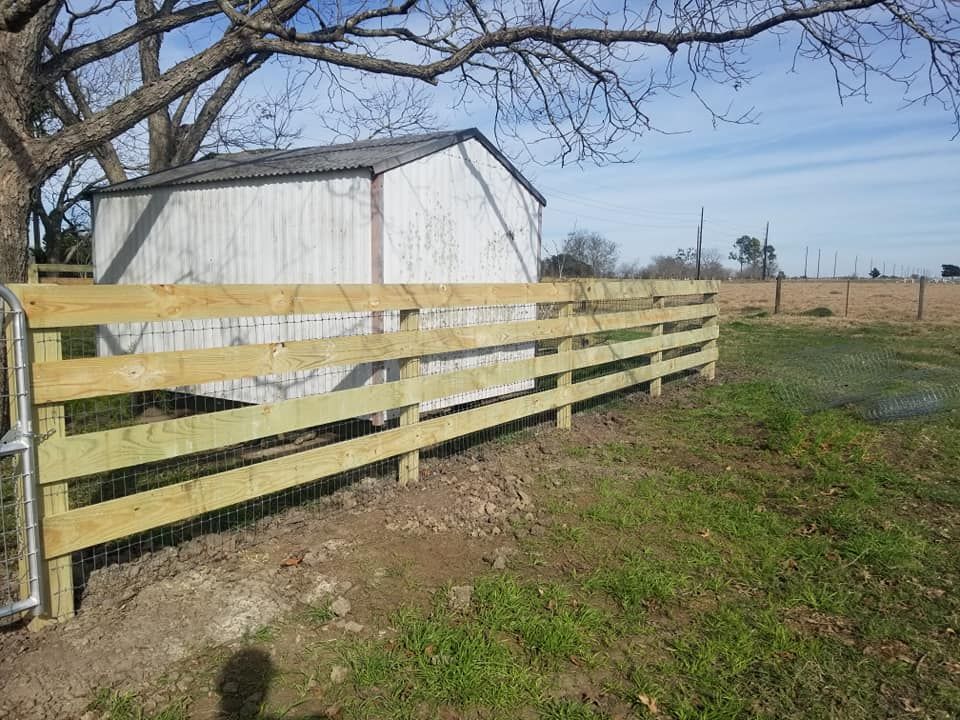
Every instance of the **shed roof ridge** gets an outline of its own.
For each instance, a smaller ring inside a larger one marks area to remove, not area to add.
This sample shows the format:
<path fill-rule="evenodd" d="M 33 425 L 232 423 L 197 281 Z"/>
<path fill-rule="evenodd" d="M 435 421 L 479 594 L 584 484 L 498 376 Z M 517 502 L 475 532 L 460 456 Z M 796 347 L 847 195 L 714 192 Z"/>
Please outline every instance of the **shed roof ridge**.
<path fill-rule="evenodd" d="M 467 128 L 362 140 L 337 144 L 284 149 L 268 148 L 245 150 L 234 153 L 209 154 L 197 160 L 92 191 L 92 195 L 147 191 L 154 188 L 242 181 L 260 178 L 318 174 L 365 169 L 378 174 L 417 160 L 467 140 L 476 139 L 544 206 L 547 201 L 498 148 L 476 128 Z"/>

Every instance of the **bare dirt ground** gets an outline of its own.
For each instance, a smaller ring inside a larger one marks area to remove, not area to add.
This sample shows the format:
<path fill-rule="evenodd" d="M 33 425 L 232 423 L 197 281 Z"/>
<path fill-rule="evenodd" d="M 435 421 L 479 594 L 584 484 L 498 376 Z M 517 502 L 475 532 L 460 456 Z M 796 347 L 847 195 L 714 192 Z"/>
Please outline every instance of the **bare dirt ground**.
<path fill-rule="evenodd" d="M 77 618 L 34 634 L 22 628 L 0 633 L 0 718 L 101 718 L 87 707 L 98 689 L 120 687 L 151 697 L 147 712 L 179 694 L 209 694 L 209 707 L 193 707 L 191 717 L 218 717 L 219 686 L 214 678 L 197 678 L 197 658 L 219 653 L 278 619 L 344 597 L 350 606 L 349 615 L 328 624 L 331 643 L 342 637 L 377 636 L 368 623 L 401 603 L 421 603 L 440 587 L 507 563 L 520 535 L 546 535 L 549 518 L 538 508 L 546 493 L 542 479 L 534 480 L 543 459 L 562 454 L 563 436 L 546 427 L 527 431 L 530 437 L 522 443 L 492 443 L 474 448 L 466 454 L 423 462 L 419 484 L 402 489 L 390 481 L 369 478 L 338 492 L 319 506 L 293 509 L 260 522 L 256 528 L 228 536 L 211 535 L 147 555 L 137 561 L 96 571 L 91 577 Z M 578 417 L 578 438 L 613 435 L 617 429 L 611 413 L 590 414 Z M 295 629 L 287 644 L 295 651 L 302 639 Z"/>
<path fill-rule="evenodd" d="M 851 283 L 848 318 L 852 319 L 874 321 L 910 321 L 916 319 L 919 282 L 887 280 L 858 280 Z M 781 307 L 783 313 L 796 314 L 822 307 L 830 309 L 835 316 L 843 317 L 846 298 L 846 280 L 811 281 L 787 280 L 783 282 Z M 760 311 L 773 312 L 776 281 L 752 281 L 723 282 L 719 298 L 722 313 L 727 316 L 755 313 Z M 960 319 L 960 283 L 928 282 L 926 289 L 924 320 L 942 322 L 954 322 Z"/>

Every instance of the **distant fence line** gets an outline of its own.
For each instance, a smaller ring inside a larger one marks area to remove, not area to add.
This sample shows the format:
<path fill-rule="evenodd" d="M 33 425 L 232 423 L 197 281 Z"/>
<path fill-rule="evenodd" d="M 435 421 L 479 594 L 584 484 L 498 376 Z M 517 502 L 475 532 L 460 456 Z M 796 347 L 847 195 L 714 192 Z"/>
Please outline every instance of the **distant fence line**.
<path fill-rule="evenodd" d="M 594 280 L 506 285 L 182 285 L 148 286 L 26 284 L 13 287 L 27 311 L 33 347 L 32 376 L 38 438 L 38 476 L 43 498 L 42 532 L 47 614 L 63 619 L 73 613 L 76 554 L 322 479 L 394 459 L 401 484 L 417 479 L 420 451 L 522 418 L 555 411 L 557 427 L 569 427 L 573 405 L 643 384 L 657 396 L 664 378 L 695 372 L 712 379 L 718 357 L 718 281 L 620 281 Z M 304 374 L 335 366 L 364 376 L 359 385 L 254 406 L 207 397 L 203 410 L 183 409 L 183 387 L 213 382 L 292 383 Z M 206 322 L 221 327 L 233 321 L 258 328 L 261 340 L 252 344 L 136 352 L 137 339 L 145 332 L 187 334 Z M 324 314 L 352 319 L 354 330 L 333 336 L 276 338 L 282 323 Z M 97 334 L 125 323 L 139 324 L 121 354 L 97 353 Z M 516 359 L 473 362 L 471 353 L 497 347 L 531 348 Z M 484 309 L 529 306 L 532 319 L 492 322 Z M 471 400 L 421 419 L 421 404 L 453 395 Z M 459 364 L 421 375 L 421 359 L 433 356 L 468 358 Z M 363 432 L 342 424 L 362 417 L 380 417 Z M 395 331 L 369 319 L 399 313 Z M 457 313 L 449 323 L 424 322 L 439 312 Z M 384 368 L 391 362 L 400 368 L 392 377 Z"/>
<path fill-rule="evenodd" d="M 746 280 L 725 282 L 722 297 L 722 308 L 726 315 L 754 313 L 805 315 L 826 315 L 863 320 L 884 320 L 907 321 L 925 320 L 954 322 L 960 319 L 960 283 L 939 282 L 929 279 L 904 280 L 863 278 L 857 279 L 807 279 L 782 278 L 766 280 Z"/>

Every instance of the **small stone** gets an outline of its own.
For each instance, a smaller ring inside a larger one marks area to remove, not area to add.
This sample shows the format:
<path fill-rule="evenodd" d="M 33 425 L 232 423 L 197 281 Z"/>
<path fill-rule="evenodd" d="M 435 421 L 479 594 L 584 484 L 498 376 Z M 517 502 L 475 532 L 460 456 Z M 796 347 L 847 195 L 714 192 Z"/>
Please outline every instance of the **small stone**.
<path fill-rule="evenodd" d="M 496 514 L 497 508 L 495 504 L 491 502 L 487 502 L 484 506 L 484 512 L 488 515 L 492 516 Z"/>
<path fill-rule="evenodd" d="M 343 508 L 348 510 L 354 508 L 357 504 L 357 500 L 352 492 L 342 492 L 341 495 L 341 504 Z"/>
<path fill-rule="evenodd" d="M 341 627 L 348 632 L 359 633 L 363 631 L 364 627 L 362 624 L 357 623 L 353 621 L 347 621 L 342 623 Z"/>
<path fill-rule="evenodd" d="M 498 555 L 495 559 L 492 565 L 494 570 L 504 570 L 506 567 L 506 558 L 502 555 Z"/>
<path fill-rule="evenodd" d="M 342 617 L 349 613 L 352 607 L 350 601 L 342 596 L 338 596 L 330 605 L 330 609 L 337 617 Z"/>
<path fill-rule="evenodd" d="M 545 536 L 547 528 L 542 525 L 538 524 L 531 526 L 529 533 L 533 536 Z"/>
<path fill-rule="evenodd" d="M 349 670 L 347 667 L 340 665 L 336 665 L 331 668 L 330 679 L 333 684 L 341 684 L 349 677 Z"/>
<path fill-rule="evenodd" d="M 479 473 L 480 471 L 480 466 L 476 464 L 474 464 L 469 467 L 469 471 L 473 473 Z"/>
<path fill-rule="evenodd" d="M 465 585 L 463 586 L 455 586 L 451 587 L 448 596 L 448 604 L 451 609 L 458 610 L 465 610 L 469 608 L 472 600 L 473 585 Z"/>

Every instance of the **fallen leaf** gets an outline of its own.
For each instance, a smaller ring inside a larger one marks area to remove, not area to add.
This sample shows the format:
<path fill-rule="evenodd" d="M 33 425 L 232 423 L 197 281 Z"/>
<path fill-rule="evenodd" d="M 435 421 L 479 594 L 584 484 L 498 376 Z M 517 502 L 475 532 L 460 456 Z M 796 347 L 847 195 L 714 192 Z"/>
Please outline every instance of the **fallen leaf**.
<path fill-rule="evenodd" d="M 280 562 L 281 567 L 297 566 L 302 562 L 305 556 L 306 552 L 305 550 L 298 550 Z"/>
<path fill-rule="evenodd" d="M 922 712 L 922 708 L 915 705 L 910 698 L 899 698 L 904 711 L 910 714 L 916 714 Z"/>
<path fill-rule="evenodd" d="M 325 710 L 323 715 L 327 718 L 336 718 L 340 716 L 342 710 L 342 706 L 338 704 L 329 706 Z"/>
<path fill-rule="evenodd" d="M 659 710 L 657 701 L 653 698 L 643 694 L 638 694 L 637 699 L 652 715 L 659 715 Z"/>
<path fill-rule="evenodd" d="M 709 529 L 703 529 L 698 532 L 699 533 L 697 534 L 704 538 L 709 538 L 711 534 Z"/>
<path fill-rule="evenodd" d="M 432 657 L 435 653 L 436 647 L 432 644 L 428 644 L 424 649 L 424 654 L 428 657 Z"/>

